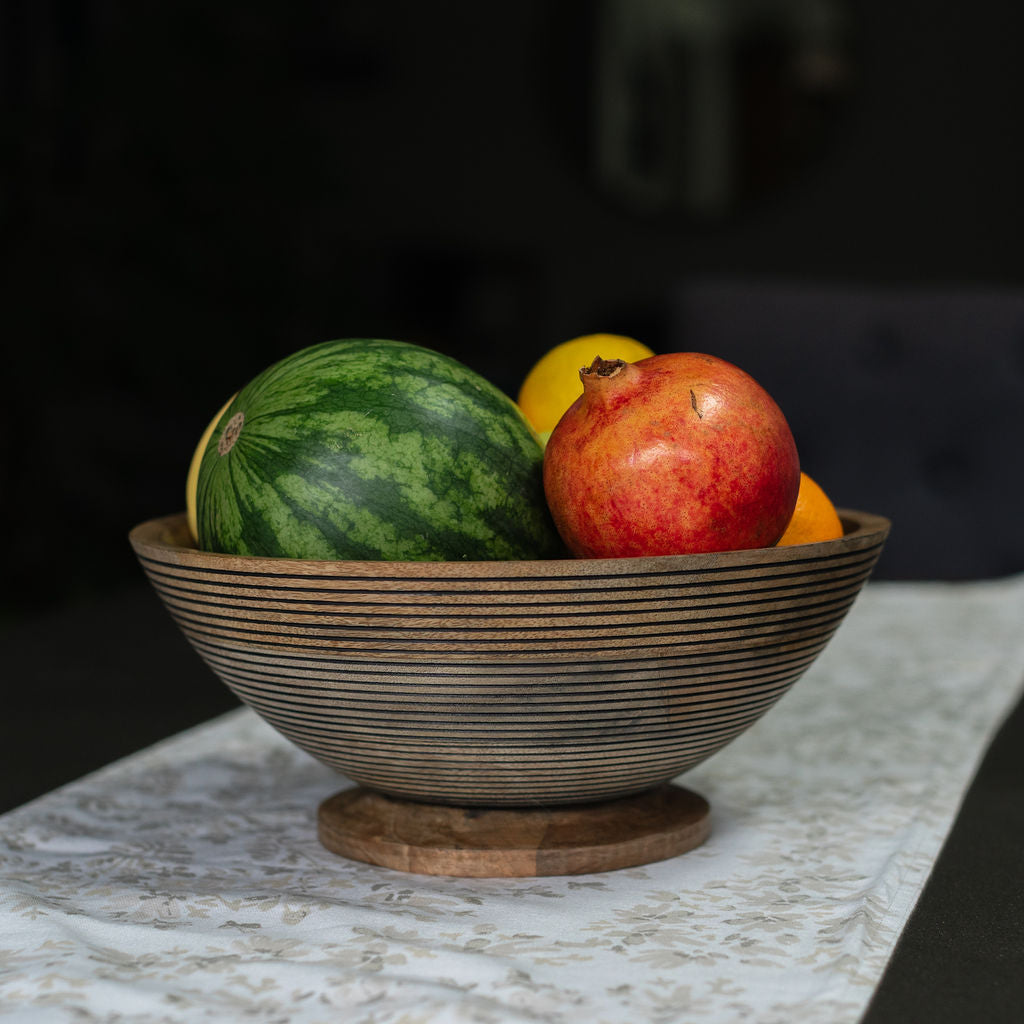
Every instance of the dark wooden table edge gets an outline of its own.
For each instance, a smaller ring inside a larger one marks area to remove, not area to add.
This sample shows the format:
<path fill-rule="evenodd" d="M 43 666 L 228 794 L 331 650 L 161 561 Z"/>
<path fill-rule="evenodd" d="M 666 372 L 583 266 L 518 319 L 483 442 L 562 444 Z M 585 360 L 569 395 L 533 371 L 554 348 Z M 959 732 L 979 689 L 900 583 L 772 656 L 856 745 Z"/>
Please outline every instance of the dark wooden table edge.
<path fill-rule="evenodd" d="M 971 1020 L 997 1024 L 1024 1021 L 1024 697 L 1001 726 L 985 754 L 920 897 L 898 941 L 861 1024 L 962 1024 Z"/>

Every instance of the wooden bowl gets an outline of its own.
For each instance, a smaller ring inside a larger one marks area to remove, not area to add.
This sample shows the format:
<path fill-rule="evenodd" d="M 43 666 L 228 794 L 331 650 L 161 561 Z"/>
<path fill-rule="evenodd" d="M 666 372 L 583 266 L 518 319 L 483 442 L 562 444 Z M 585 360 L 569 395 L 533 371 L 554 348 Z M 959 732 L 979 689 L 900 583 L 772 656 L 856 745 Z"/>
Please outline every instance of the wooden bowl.
<path fill-rule="evenodd" d="M 332 562 L 232 556 L 199 551 L 190 543 L 184 514 L 151 520 L 132 529 L 129 539 L 149 579 L 195 650 L 233 692 L 285 737 L 364 787 L 400 799 L 469 806 L 523 807 L 600 801 L 641 792 L 673 778 L 723 748 L 775 704 L 812 663 L 836 630 L 872 571 L 888 533 L 889 521 L 877 515 L 841 509 L 846 534 L 841 539 L 809 545 L 711 554 L 642 558 L 469 563 L 443 562 Z"/>

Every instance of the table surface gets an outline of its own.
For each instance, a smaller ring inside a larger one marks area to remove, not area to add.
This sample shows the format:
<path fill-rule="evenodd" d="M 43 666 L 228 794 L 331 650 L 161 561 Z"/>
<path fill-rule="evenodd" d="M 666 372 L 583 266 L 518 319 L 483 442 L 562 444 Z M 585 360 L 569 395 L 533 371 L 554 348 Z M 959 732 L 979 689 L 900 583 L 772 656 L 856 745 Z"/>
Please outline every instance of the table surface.
<path fill-rule="evenodd" d="M 348 1021 L 378 1024 L 451 1021 L 658 1022 L 708 1021 L 821 1022 L 908 1020 L 1018 1020 L 1023 976 L 1020 711 L 1008 720 L 1024 679 L 1024 577 L 967 584 L 869 583 L 830 646 L 782 702 L 733 744 L 679 780 L 712 803 L 712 835 L 702 847 L 667 861 L 604 874 L 534 879 L 480 880 L 410 875 L 339 858 L 316 842 L 315 818 L 318 802 L 349 783 L 278 736 L 246 709 L 235 709 L 46 794 L 0 817 L 0 1012 L 27 1019 Z M 134 665 L 139 688 L 153 682 L 144 664 Z"/>

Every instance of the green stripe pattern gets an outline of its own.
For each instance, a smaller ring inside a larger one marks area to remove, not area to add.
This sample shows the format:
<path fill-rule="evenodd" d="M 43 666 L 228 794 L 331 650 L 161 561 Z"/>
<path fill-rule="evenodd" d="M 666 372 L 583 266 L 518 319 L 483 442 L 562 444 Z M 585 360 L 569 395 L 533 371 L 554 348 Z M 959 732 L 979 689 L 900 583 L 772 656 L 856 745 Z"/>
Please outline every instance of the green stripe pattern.
<path fill-rule="evenodd" d="M 305 348 L 273 365 L 242 389 L 218 422 L 204 453 L 196 489 L 199 544 L 205 550 L 236 554 L 327 560 L 480 561 L 558 557 L 565 554 L 544 500 L 541 470 L 543 450 L 539 439 L 512 400 L 475 371 L 440 353 L 409 343 L 377 339 L 340 339 Z M 228 424 L 242 422 L 231 446 Z"/>

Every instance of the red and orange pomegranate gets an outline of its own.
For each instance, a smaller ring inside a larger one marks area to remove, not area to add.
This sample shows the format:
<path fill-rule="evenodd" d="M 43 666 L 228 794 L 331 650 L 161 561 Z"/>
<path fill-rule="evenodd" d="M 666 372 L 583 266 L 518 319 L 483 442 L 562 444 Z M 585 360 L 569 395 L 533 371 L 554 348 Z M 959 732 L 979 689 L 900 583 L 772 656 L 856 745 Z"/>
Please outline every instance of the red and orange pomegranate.
<path fill-rule="evenodd" d="M 632 362 L 598 359 L 579 371 L 585 390 L 559 421 L 549 439 L 544 462 L 545 494 L 558 530 L 571 552 L 578 557 L 619 557 L 737 550 L 775 545 L 793 515 L 801 479 L 796 443 L 782 411 L 765 389 L 747 373 L 723 359 L 699 353 L 668 353 Z"/>

